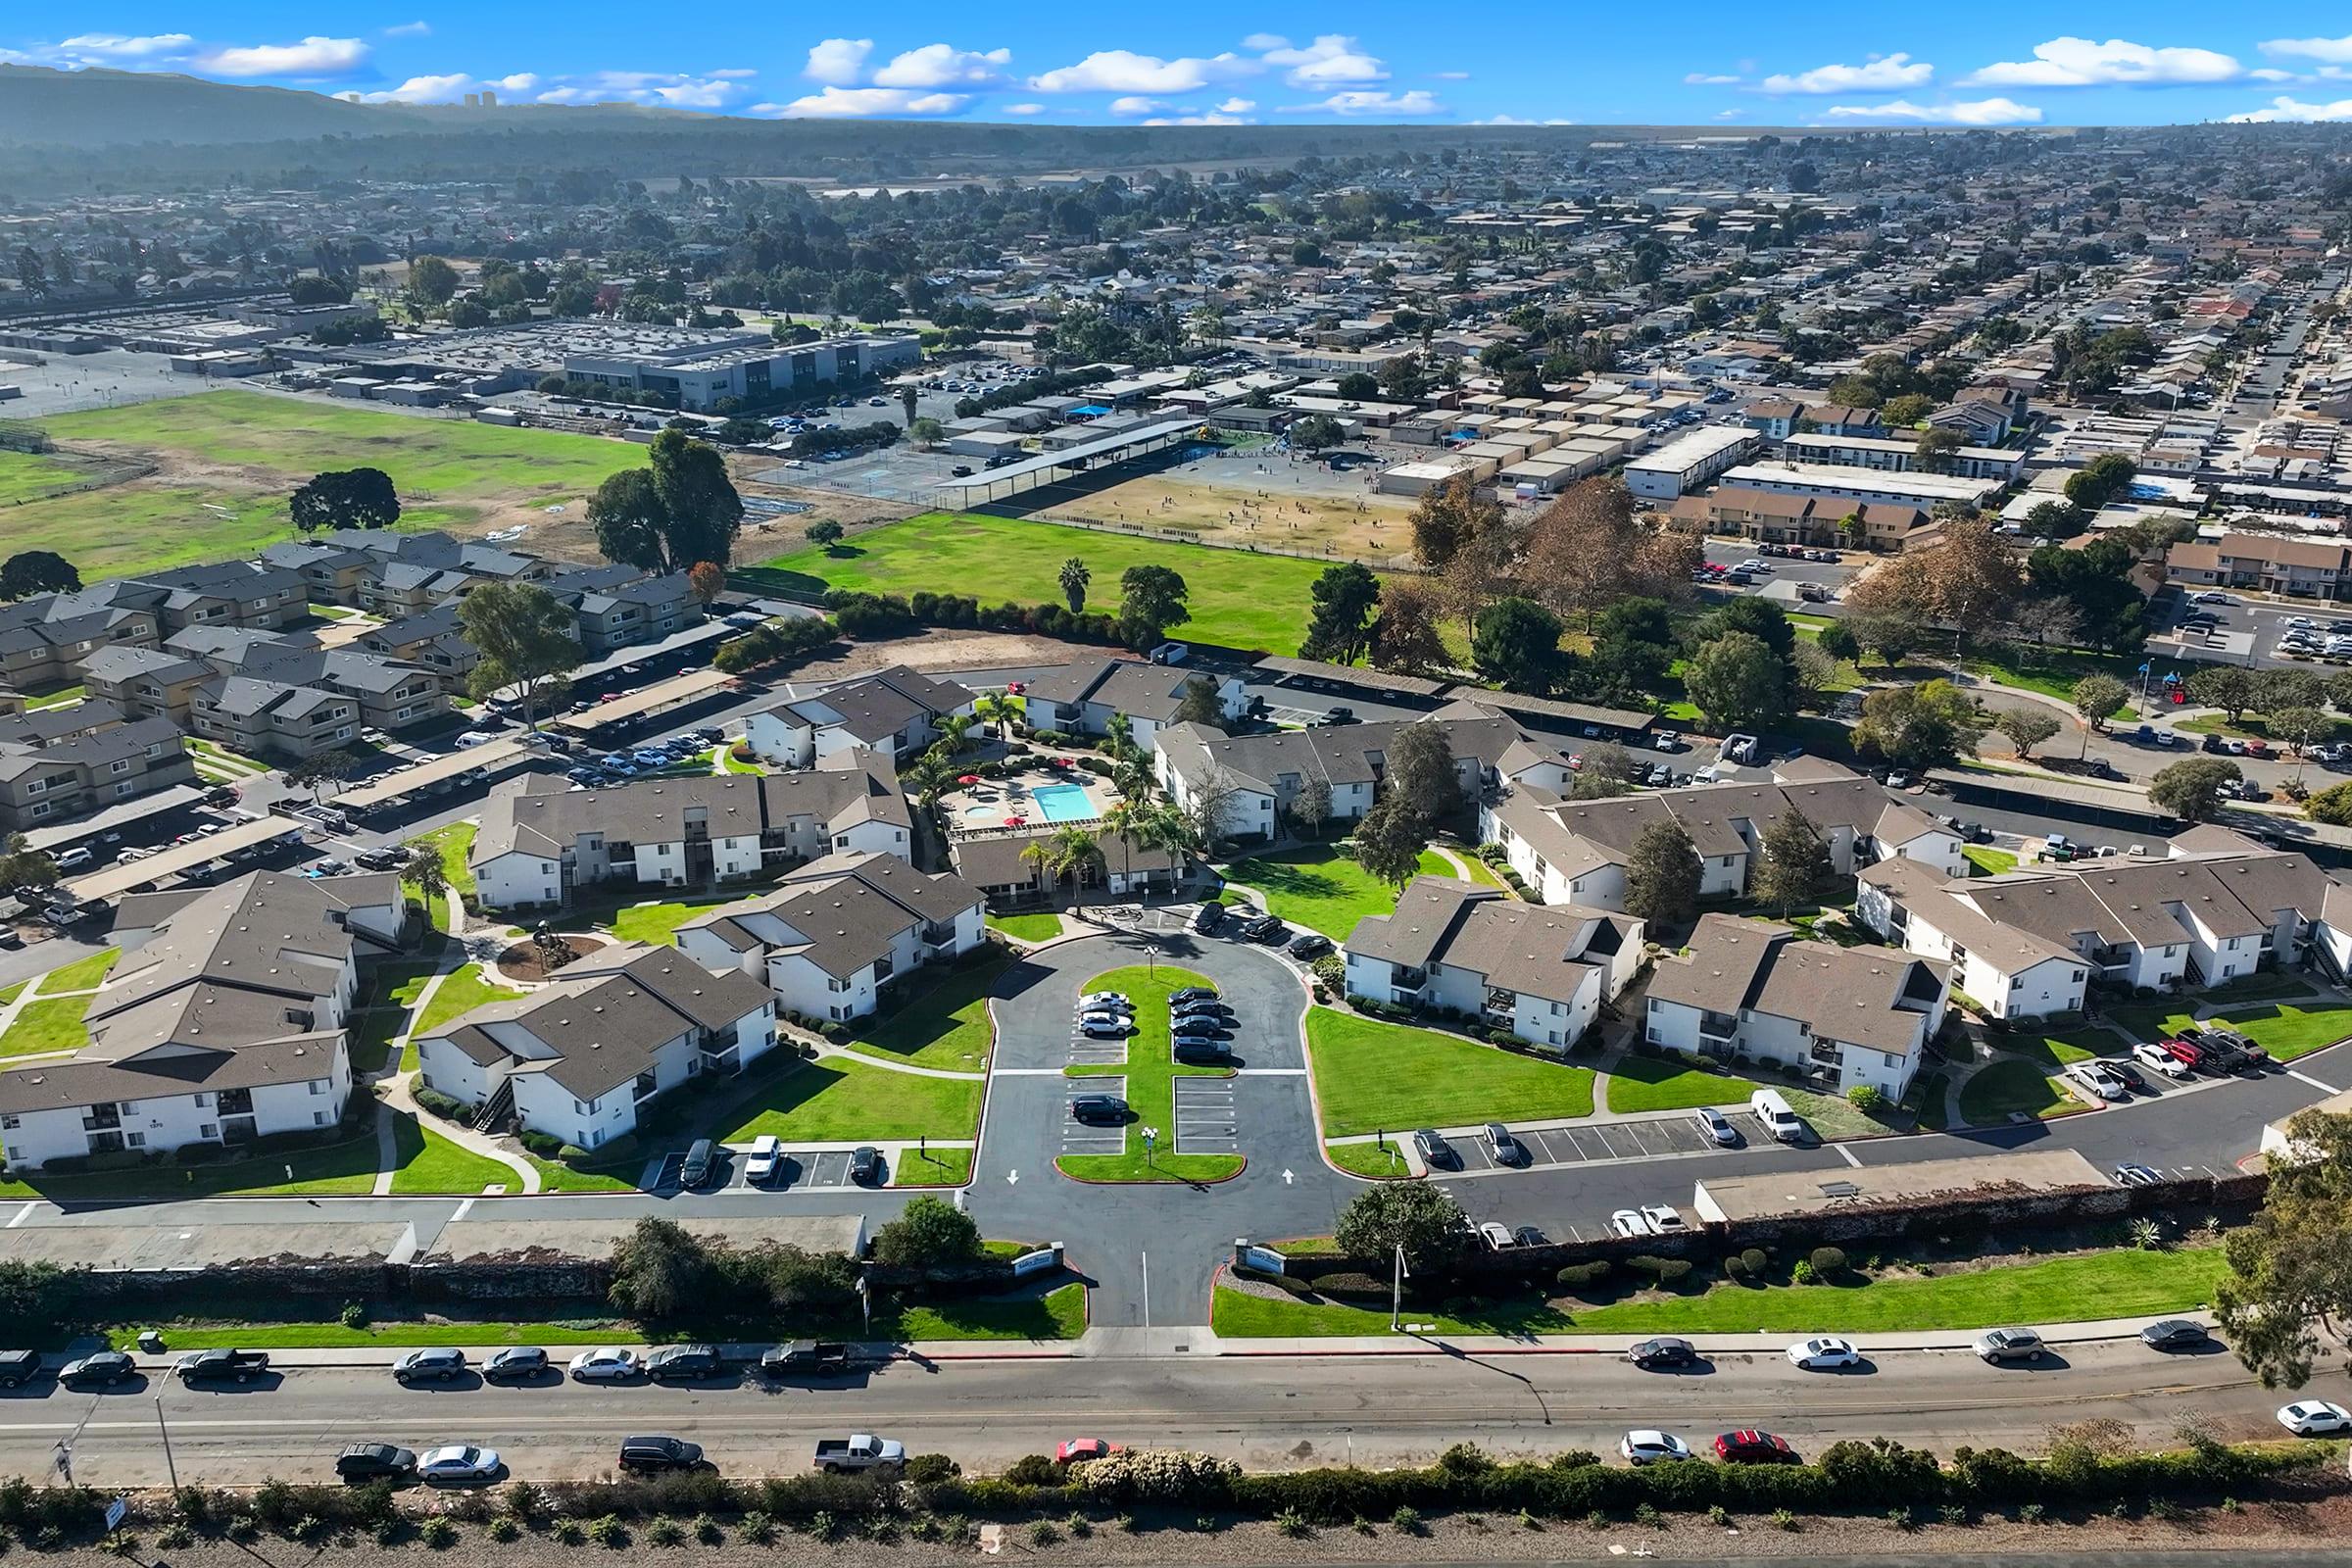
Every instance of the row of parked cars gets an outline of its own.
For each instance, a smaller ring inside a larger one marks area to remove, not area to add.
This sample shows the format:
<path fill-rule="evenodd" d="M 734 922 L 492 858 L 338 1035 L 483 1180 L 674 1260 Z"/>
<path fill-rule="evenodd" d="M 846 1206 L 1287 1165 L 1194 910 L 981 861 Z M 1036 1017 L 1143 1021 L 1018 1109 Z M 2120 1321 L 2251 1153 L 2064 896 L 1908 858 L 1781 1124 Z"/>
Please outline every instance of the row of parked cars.
<path fill-rule="evenodd" d="M 2135 1044 L 2128 1057 L 2097 1057 L 2070 1062 L 2062 1071 L 2067 1080 L 2100 1102 L 2122 1102 L 2133 1094 L 2152 1092 L 2149 1072 L 2173 1081 L 2185 1081 L 2199 1075 L 2258 1074 L 2272 1065 L 2269 1054 L 2245 1036 L 2225 1026 L 2186 1027 L 2165 1040 Z"/>
<path fill-rule="evenodd" d="M 1230 934 L 1242 941 L 1281 947 L 1295 958 L 1308 961 L 1334 950 L 1330 938 L 1313 931 L 1294 933 L 1284 921 L 1271 914 L 1237 915 L 1220 903 L 1211 902 L 1202 904 L 1191 923 L 1191 930 L 1200 935 L 1219 934 L 1231 926 Z"/>
<path fill-rule="evenodd" d="M 600 787 L 672 766 L 692 756 L 723 742 L 723 732 L 714 727 L 707 727 L 623 752 L 618 750 L 567 770 L 564 776 L 571 783 L 586 788 Z"/>

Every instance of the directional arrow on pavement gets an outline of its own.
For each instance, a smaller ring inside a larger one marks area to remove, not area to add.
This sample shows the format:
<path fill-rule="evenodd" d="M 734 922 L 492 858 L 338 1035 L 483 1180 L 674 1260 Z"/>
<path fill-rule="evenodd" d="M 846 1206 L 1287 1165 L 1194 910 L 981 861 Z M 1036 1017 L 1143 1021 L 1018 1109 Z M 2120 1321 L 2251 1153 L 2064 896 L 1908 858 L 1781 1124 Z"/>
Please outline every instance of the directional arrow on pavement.
<path fill-rule="evenodd" d="M 1282 1173 L 1282 1178 L 1287 1185 L 1295 1183 L 1295 1173 L 1290 1169 L 1286 1168 Z"/>
<path fill-rule="evenodd" d="M 1008 1169 L 1006 1177 L 1008 1184 L 1012 1184 L 1017 1183 L 1018 1177 L 1017 1169 Z"/>

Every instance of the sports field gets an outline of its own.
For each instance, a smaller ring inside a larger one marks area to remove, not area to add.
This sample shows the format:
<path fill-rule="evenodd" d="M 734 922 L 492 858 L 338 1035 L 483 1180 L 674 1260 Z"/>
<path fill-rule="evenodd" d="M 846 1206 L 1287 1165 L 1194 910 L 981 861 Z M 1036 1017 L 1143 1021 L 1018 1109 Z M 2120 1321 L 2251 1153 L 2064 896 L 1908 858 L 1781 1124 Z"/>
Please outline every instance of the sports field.
<path fill-rule="evenodd" d="M 760 564 L 801 577 L 803 588 L 832 587 L 907 594 L 920 590 L 974 595 L 987 604 L 1059 602 L 1057 575 L 1061 563 L 1075 555 L 1093 571 L 1087 609 L 1116 612 L 1119 576 L 1129 565 L 1159 564 L 1177 569 L 1188 585 L 1193 619 L 1171 634 L 1243 649 L 1294 654 L 1305 627 L 1312 583 L 1326 565 L 1313 561 L 1199 546 L 1142 540 L 1040 521 L 934 512 L 855 535 L 833 554 L 812 547 Z"/>
<path fill-rule="evenodd" d="M 530 548 L 547 550 L 555 533 L 585 533 L 584 497 L 608 474 L 645 462 L 644 448 L 615 440 L 374 411 L 226 388 L 185 397 L 43 418 L 38 425 L 65 448 L 157 465 L 149 476 L 85 492 L 8 504 L 55 485 L 61 476 L 55 460 L 0 452 L 0 517 L 12 549 L 51 548 L 76 564 L 85 579 L 244 556 L 291 534 L 285 500 L 293 489 L 324 467 L 378 466 L 390 474 L 404 502 L 403 527 L 448 527 L 468 535 L 526 523 Z"/>

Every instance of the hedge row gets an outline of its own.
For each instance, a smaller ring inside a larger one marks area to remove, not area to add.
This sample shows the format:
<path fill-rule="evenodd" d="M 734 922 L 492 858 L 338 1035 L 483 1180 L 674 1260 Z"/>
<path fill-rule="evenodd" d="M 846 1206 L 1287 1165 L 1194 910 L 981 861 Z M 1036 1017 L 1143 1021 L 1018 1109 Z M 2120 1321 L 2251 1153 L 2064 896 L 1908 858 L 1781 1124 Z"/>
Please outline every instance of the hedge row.
<path fill-rule="evenodd" d="M 846 635 L 861 638 L 887 638 L 919 626 L 1033 633 L 1068 640 L 1105 644 L 1120 642 L 1118 618 L 1103 612 L 1074 612 L 1060 603 L 984 605 L 972 596 L 919 591 L 909 596 L 836 589 L 825 596 L 824 605 Z"/>
<path fill-rule="evenodd" d="M 737 673 L 787 663 L 796 664 L 835 640 L 842 630 L 833 620 L 821 616 L 770 620 L 722 645 L 712 659 L 713 667 L 725 673 Z"/>

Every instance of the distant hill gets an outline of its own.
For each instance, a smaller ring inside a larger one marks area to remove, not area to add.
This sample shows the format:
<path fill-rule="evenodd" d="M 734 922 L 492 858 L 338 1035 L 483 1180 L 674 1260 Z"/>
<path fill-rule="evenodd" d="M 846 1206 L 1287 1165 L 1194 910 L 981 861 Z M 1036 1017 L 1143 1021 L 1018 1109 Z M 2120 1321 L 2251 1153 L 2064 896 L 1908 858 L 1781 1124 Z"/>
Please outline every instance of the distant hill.
<path fill-rule="evenodd" d="M 313 93 L 274 87 L 232 85 L 182 75 L 93 70 L 68 72 L 35 67 L 0 65 L 0 142 L 86 148 L 156 141 L 194 144 L 304 139 L 333 134 L 364 135 L 403 128 L 404 116 Z"/>

